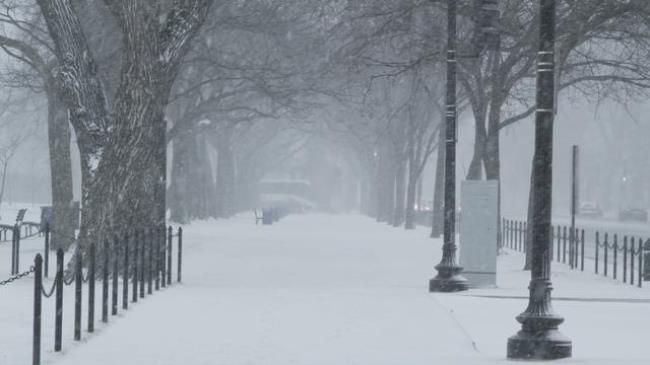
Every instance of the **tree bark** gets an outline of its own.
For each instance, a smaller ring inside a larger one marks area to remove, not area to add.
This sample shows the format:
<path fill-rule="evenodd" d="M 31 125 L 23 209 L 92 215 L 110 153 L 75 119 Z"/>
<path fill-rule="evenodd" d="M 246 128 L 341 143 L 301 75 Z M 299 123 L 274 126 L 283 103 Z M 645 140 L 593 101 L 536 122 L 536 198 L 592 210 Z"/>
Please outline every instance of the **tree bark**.
<path fill-rule="evenodd" d="M 218 134 L 216 146 L 218 155 L 217 160 L 217 203 L 218 217 L 223 218 L 230 218 L 234 213 L 235 173 L 235 166 L 234 157 L 232 149 L 232 139 L 234 131 L 234 126 L 230 125 Z"/>
<path fill-rule="evenodd" d="M 75 219 L 74 215 L 79 213 L 73 209 L 73 188 L 70 143 L 70 134 L 68 114 L 68 110 L 59 97 L 51 81 L 51 87 L 47 88 L 48 114 L 48 136 L 51 178 L 52 210 L 52 215 L 50 225 L 50 237 L 51 247 L 66 250 L 75 240 Z"/>
<path fill-rule="evenodd" d="M 409 168 L 407 189 L 405 221 L 404 225 L 405 229 L 410 230 L 415 229 L 416 223 L 415 218 L 416 191 L 418 182 L 419 174 L 417 163 L 415 158 L 413 149 L 409 147 Z"/>
<path fill-rule="evenodd" d="M 404 223 L 405 215 L 405 203 L 406 165 L 405 161 L 401 161 L 398 159 L 395 160 L 397 166 L 395 170 L 396 171 L 395 180 L 395 198 L 393 219 L 392 223 L 394 227 L 400 227 Z"/>
<path fill-rule="evenodd" d="M 111 113 L 96 64 L 85 35 L 76 9 L 69 0 L 37 0 L 52 39 L 59 65 L 55 74 L 58 86 L 70 111 L 72 125 L 75 129 L 82 159 L 82 196 L 83 206 L 79 245 L 83 248 L 90 242 L 99 242 L 110 234 L 120 234 L 133 229 L 165 224 L 161 199 L 165 198 L 160 188 L 165 179 L 161 145 L 166 124 L 163 118 L 171 87 L 190 42 L 207 15 L 211 0 L 193 0 L 175 2 L 163 22 L 158 8 L 143 0 L 104 1 L 117 20 L 122 32 L 122 43 L 120 81 Z"/>

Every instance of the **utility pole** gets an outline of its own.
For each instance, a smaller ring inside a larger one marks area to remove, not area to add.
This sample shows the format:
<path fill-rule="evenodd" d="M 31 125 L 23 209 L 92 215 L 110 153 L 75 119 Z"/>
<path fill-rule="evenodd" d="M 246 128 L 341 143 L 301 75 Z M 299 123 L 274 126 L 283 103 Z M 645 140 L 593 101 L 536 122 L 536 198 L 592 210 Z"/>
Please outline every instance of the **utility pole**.
<path fill-rule="evenodd" d="M 508 339 L 507 356 L 513 359 L 538 359 L 545 360 L 572 357 L 572 342 L 558 331 L 558 327 L 565 320 L 553 312 L 551 301 L 551 235 L 553 131 L 555 96 L 555 66 L 554 61 L 556 0 L 540 0 L 540 14 L 539 47 L 537 69 L 537 105 L 535 127 L 535 142 L 533 192 L 532 252 L 531 279 L 529 286 L 529 303 L 527 309 L 515 318 L 523 326 L 518 333 Z"/>
<path fill-rule="evenodd" d="M 444 215 L 444 241 L 442 249 L 443 256 L 439 264 L 434 267 L 439 273 L 429 281 L 429 292 L 447 292 L 467 290 L 468 286 L 467 280 L 459 274 L 463 269 L 457 264 L 455 236 L 456 182 L 455 175 L 457 131 L 456 82 L 457 65 L 456 58 L 456 24 L 457 0 L 448 0 L 448 7 L 447 11 L 448 21 L 447 68 L 446 105 L 445 156 Z"/>

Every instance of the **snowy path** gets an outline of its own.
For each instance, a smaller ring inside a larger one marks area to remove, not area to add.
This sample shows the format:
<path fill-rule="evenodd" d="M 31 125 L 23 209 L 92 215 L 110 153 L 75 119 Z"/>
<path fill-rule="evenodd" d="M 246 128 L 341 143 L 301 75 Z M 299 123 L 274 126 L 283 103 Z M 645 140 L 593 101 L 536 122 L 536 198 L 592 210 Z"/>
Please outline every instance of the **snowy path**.
<path fill-rule="evenodd" d="M 197 223 L 186 227 L 184 281 L 143 300 L 105 325 L 98 323 L 95 335 L 84 333 L 82 343 L 72 342 L 72 305 L 65 306 L 64 353 L 56 354 L 51 351 L 52 304 L 48 301 L 44 310 L 44 364 L 67 365 L 109 365 L 306 364 L 353 364 L 418 365 L 513 364 L 504 359 L 507 338 L 519 329 L 514 317 L 525 309 L 529 274 L 521 270 L 523 256 L 512 252 L 499 258 L 498 288 L 469 290 L 460 294 L 427 294 L 427 285 L 440 254 L 440 242 L 429 239 L 426 230 L 406 231 L 390 227 L 359 216 L 308 215 L 291 216 L 272 226 L 255 226 L 251 217 Z M 565 265 L 553 265 L 554 297 L 554 308 L 567 319 L 560 329 L 574 341 L 574 357 L 558 363 L 591 364 L 650 364 L 650 347 L 646 346 L 650 317 L 650 285 L 640 289 L 589 273 L 570 272 Z M 30 281 L 22 281 L 2 289 L 3 296 L 15 300 L 0 302 L 0 322 L 5 330 L 0 333 L 0 363 L 25 365 L 30 360 L 30 305 L 16 306 L 19 302 L 30 303 Z M 0 256 L 6 255 L 6 247 L 0 247 Z"/>
<path fill-rule="evenodd" d="M 362 217 L 308 216 L 293 216 L 270 227 L 254 226 L 251 219 L 197 224 L 187 229 L 186 267 L 183 285 L 170 288 L 146 300 L 127 313 L 125 318 L 90 338 L 83 346 L 76 347 L 56 363 L 61 365 L 112 364 L 193 364 L 440 364 L 476 356 L 467 337 L 449 315 L 425 290 L 439 248 L 421 232 L 406 232 L 387 228 Z"/>

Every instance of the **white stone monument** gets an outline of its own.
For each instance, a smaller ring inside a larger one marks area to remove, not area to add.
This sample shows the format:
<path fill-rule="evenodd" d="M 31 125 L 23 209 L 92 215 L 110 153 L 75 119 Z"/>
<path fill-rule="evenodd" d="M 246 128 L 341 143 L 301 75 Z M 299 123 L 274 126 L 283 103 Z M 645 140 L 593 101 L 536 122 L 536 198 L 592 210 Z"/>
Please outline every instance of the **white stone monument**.
<path fill-rule="evenodd" d="M 496 287 L 497 236 L 498 232 L 498 181 L 492 180 L 490 181 L 463 181 L 461 187 L 461 209 L 459 255 L 460 264 L 463 268 L 462 275 L 468 279 L 470 287 Z"/>

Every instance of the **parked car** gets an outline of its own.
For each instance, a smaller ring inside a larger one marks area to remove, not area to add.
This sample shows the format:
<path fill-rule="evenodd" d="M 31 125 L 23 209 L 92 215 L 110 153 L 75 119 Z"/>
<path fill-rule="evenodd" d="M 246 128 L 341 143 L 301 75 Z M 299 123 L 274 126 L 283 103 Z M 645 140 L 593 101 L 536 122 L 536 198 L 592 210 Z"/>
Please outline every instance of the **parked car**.
<path fill-rule="evenodd" d="M 603 216 L 603 212 L 599 205 L 597 203 L 589 202 L 585 202 L 580 205 L 578 215 L 588 218 L 602 218 Z"/>
<path fill-rule="evenodd" d="M 619 211 L 619 221 L 631 221 L 648 222 L 648 215 L 647 210 L 638 208 L 628 207 L 630 208 L 623 209 Z"/>

